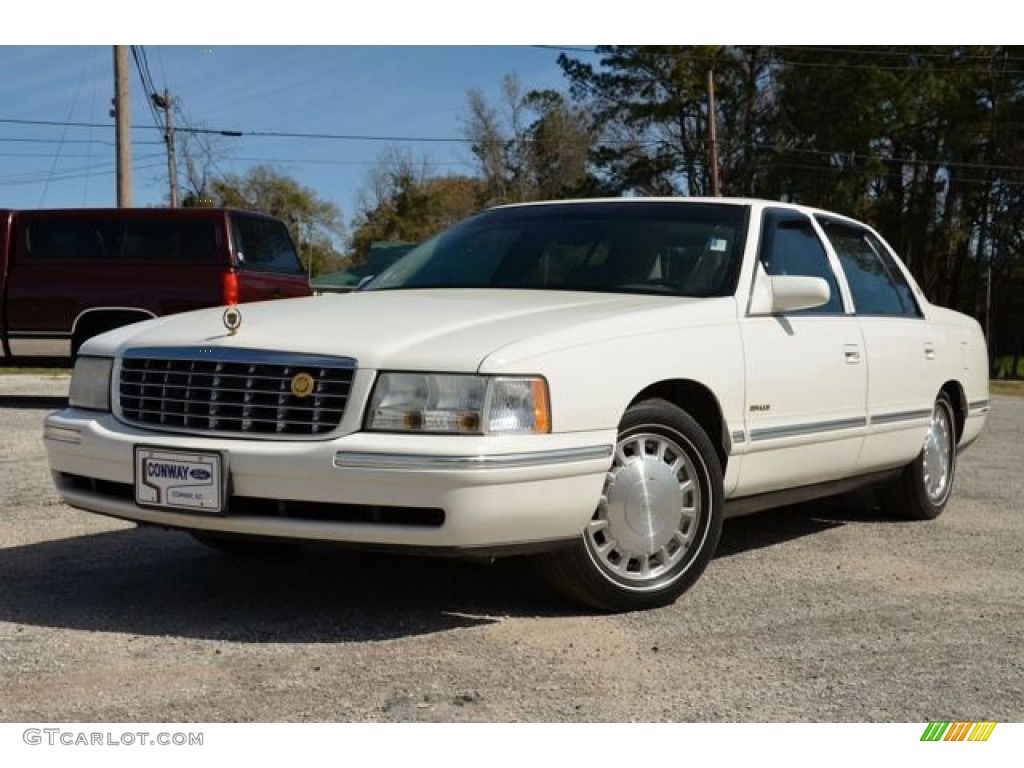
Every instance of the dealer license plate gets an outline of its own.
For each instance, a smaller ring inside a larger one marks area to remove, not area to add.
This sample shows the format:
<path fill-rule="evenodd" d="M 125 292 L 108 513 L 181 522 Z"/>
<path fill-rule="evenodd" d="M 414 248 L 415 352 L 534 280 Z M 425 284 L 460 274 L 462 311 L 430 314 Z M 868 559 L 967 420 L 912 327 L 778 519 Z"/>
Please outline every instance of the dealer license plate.
<path fill-rule="evenodd" d="M 220 453 L 177 451 L 135 446 L 135 479 L 134 486 L 136 503 L 143 506 L 213 514 L 223 513 L 225 495 L 224 458 Z"/>

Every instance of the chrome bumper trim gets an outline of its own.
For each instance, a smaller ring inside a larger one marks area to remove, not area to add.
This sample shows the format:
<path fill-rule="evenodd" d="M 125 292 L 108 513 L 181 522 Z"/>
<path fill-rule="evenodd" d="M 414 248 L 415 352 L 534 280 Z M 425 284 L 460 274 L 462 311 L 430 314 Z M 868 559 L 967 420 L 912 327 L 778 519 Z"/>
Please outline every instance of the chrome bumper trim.
<path fill-rule="evenodd" d="M 332 464 L 337 468 L 347 468 L 393 470 L 486 470 L 544 466 L 586 461 L 608 459 L 612 456 L 613 445 L 594 446 L 524 453 L 496 455 L 470 455 L 454 456 L 377 453 L 344 451 L 336 453 Z"/>

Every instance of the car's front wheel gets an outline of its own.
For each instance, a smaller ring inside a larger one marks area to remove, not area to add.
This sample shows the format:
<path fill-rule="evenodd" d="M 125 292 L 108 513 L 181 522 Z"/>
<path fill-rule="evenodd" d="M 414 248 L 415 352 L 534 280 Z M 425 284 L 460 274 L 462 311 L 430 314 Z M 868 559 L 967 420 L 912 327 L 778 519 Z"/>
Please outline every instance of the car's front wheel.
<path fill-rule="evenodd" d="M 921 452 L 913 463 L 906 467 L 900 476 L 878 491 L 877 496 L 880 505 L 886 513 L 894 516 L 918 520 L 935 519 L 944 509 L 952 491 L 956 465 L 956 422 L 952 401 L 946 393 L 942 391 L 935 402 L 929 427 L 926 433 Z"/>
<path fill-rule="evenodd" d="M 707 434 L 689 414 L 665 400 L 642 401 L 628 409 L 621 422 L 612 465 L 606 477 L 600 503 L 578 542 L 572 549 L 543 556 L 540 565 L 550 583 L 570 598 L 600 610 L 621 611 L 649 608 L 670 603 L 694 583 L 712 558 L 720 536 L 723 512 L 721 463 Z"/>

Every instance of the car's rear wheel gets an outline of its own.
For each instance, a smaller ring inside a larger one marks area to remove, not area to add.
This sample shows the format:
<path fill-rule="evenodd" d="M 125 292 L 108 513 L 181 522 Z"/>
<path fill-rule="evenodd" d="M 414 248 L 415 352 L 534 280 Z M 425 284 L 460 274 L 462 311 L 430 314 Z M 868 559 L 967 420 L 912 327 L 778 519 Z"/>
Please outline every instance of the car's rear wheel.
<path fill-rule="evenodd" d="M 955 475 L 957 438 L 955 415 L 952 402 L 946 393 L 942 392 L 935 401 L 931 419 L 924 441 L 921 452 L 913 463 L 906 467 L 899 477 L 880 489 L 877 496 L 883 511 L 894 516 L 920 520 L 934 519 L 943 511 L 951 494 Z"/>
<path fill-rule="evenodd" d="M 647 400 L 630 407 L 621 422 L 612 466 L 608 473 L 597 509 L 576 545 L 570 549 L 542 556 L 540 562 L 543 573 L 556 588 L 572 599 L 601 610 L 622 611 L 648 608 L 671 603 L 695 582 L 713 556 L 721 531 L 723 511 L 721 464 L 710 440 L 698 423 L 679 407 L 662 400 Z"/>

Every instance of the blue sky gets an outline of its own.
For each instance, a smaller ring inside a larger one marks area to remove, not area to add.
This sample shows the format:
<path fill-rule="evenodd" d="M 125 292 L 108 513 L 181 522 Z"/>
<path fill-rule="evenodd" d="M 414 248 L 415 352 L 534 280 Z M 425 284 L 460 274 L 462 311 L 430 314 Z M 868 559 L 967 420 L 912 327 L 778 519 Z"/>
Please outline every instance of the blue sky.
<path fill-rule="evenodd" d="M 467 89 L 479 88 L 496 104 L 504 74 L 516 72 L 524 89 L 566 87 L 556 62 L 558 51 L 529 46 L 225 46 L 145 45 L 150 72 L 157 88 L 168 88 L 181 104 L 176 123 L 247 132 L 287 132 L 460 139 Z M 113 121 L 108 115 L 113 89 L 111 45 L 74 46 L 0 46 L 0 71 L 20 76 L 0 78 L 0 207 L 14 208 L 111 206 L 115 204 Z M 219 170 L 238 173 L 257 163 L 270 163 L 341 207 L 346 224 L 356 212 L 357 194 L 368 172 L 388 147 L 402 147 L 439 174 L 470 172 L 471 155 L 463 142 L 414 142 L 244 137 L 218 139 Z M 162 137 L 144 100 L 143 86 L 132 62 L 133 202 L 136 206 L 162 205 L 167 195 L 167 165 Z M 106 127 L 93 128 L 18 124 L 7 120 L 95 123 Z"/>
<path fill-rule="evenodd" d="M 994 43 L 996 0 L 977 0 L 969 7 L 938 1 L 925 24 L 914 4 L 895 6 L 888 0 L 863 0 L 840 26 L 806 14 L 807 0 L 779 0 L 769 5 L 742 0 L 724 7 L 667 0 L 648 0 L 622 8 L 563 0 L 518 0 L 514 5 L 482 4 L 464 0 L 398 1 L 346 7 L 334 15 L 314 0 L 292 0 L 273 12 L 239 13 L 240 6 L 196 0 L 176 0 L 172 12 L 160 16 L 114 0 L 21 4 L 6 8 L 0 46 L 0 208 L 114 206 L 113 121 L 108 114 L 113 93 L 111 42 L 154 42 L 145 46 L 155 86 L 169 89 L 180 103 L 179 124 L 248 132 L 287 132 L 459 139 L 468 88 L 479 88 L 496 104 L 504 74 L 516 72 L 524 89 L 566 87 L 552 50 L 524 42 L 587 47 L 592 43 L 763 44 L 780 41 L 789 44 Z M 439 174 L 471 171 L 469 149 L 460 141 L 412 142 L 294 139 L 247 136 L 218 139 L 219 170 L 239 173 L 258 163 L 270 163 L 341 207 L 346 225 L 357 211 L 358 193 L 369 170 L 390 146 L 400 146 Z M 133 168 L 133 201 L 136 206 L 162 205 L 168 190 L 164 148 L 133 65 L 132 80 Z M 16 124 L 10 120 L 98 123 L 105 127 L 89 128 Z"/>

